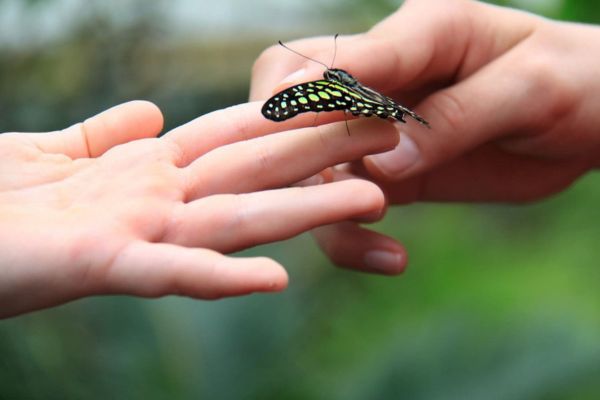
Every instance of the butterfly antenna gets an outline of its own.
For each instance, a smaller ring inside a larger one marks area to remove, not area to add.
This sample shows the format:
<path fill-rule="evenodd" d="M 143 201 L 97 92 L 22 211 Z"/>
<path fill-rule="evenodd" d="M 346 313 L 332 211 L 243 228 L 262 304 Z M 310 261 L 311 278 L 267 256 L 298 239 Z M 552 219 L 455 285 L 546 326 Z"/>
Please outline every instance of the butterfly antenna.
<path fill-rule="evenodd" d="M 324 63 L 307 56 L 300 53 L 290 48 L 284 44 L 279 40 L 278 42 L 279 44 L 280 45 L 286 49 L 302 57 L 317 63 L 324 66 L 327 69 L 329 69 L 325 63 L 324 65 Z"/>
<path fill-rule="evenodd" d="M 330 68 L 330 69 L 333 68 L 335 61 L 337 53 L 337 39 L 339 35 L 340 34 L 335 34 L 334 39 L 334 53 Z"/>

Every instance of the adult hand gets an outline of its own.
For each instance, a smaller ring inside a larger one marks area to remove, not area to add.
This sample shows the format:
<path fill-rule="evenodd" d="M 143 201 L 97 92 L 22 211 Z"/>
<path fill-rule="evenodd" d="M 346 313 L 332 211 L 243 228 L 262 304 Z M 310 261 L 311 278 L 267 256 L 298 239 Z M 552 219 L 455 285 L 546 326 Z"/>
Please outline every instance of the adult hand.
<path fill-rule="evenodd" d="M 406 104 L 416 106 L 415 110 L 432 124 L 431 132 L 410 121 L 407 125 L 397 124 L 401 134 L 399 146 L 392 151 L 368 157 L 337 174 L 340 180 L 356 174 L 370 178 L 383 188 L 390 204 L 403 204 L 420 201 L 501 202 L 522 202 L 541 199 L 566 188 L 579 176 L 600 164 L 600 48 L 600 31 L 598 27 L 552 21 L 522 12 L 468 0 L 408 0 L 398 11 L 363 34 L 338 38 L 336 67 L 345 69 L 362 82 Z M 401 245 L 394 240 L 349 222 L 318 229 L 315 234 L 323 250 L 339 265 L 359 269 L 378 267 L 381 272 L 392 274 L 402 271 L 406 260 Z M 255 63 L 251 99 L 267 98 L 274 89 L 319 77 L 322 73 L 322 67 L 276 46 L 265 51 Z M 332 37 L 289 42 L 290 47 L 312 58 L 328 62 L 333 51 Z M 363 134 L 353 128 L 353 134 Z M 367 254 L 379 254 L 368 259 Z"/>
<path fill-rule="evenodd" d="M 277 124 L 262 118 L 259 103 L 245 104 L 208 114 L 170 132 L 160 138 L 154 137 L 162 130 L 162 114 L 152 103 L 138 101 L 123 104 L 62 131 L 42 134 L 12 133 L 0 135 L 0 317 L 5 317 L 91 295 L 108 294 L 126 294 L 149 297 L 177 294 L 207 299 L 284 289 L 288 276 L 279 264 L 267 258 L 232 258 L 221 254 L 263 243 L 285 239 L 316 226 L 350 218 L 377 215 L 383 208 L 384 197 L 377 186 L 362 179 L 301 187 L 285 187 L 315 174 L 328 166 L 395 147 L 399 138 L 392 126 L 381 126 L 383 135 L 348 138 L 344 123 L 290 131 L 297 123 Z M 362 122 L 352 129 L 367 132 Z M 281 129 L 287 132 L 264 137 Z"/>

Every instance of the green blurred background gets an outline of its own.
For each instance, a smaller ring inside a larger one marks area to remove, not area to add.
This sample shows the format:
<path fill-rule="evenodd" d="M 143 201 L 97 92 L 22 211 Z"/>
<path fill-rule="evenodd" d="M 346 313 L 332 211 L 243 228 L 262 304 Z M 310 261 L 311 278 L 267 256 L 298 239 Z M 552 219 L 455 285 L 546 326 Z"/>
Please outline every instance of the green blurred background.
<path fill-rule="evenodd" d="M 598 261 L 600 238 L 600 176 L 590 174 L 564 193 L 542 203 L 527 206 L 417 205 L 395 209 L 377 228 L 402 240 L 411 252 L 411 268 L 399 278 L 375 277 L 334 269 L 306 234 L 283 243 L 254 248 L 241 254 L 271 256 L 288 267 L 292 282 L 286 293 L 207 302 L 178 298 L 145 300 L 122 297 L 94 298 L 0 322 L 0 399 L 188 399 L 600 399 L 600 274 Z M 223 0 L 219 2 L 186 0 L 153 1 L 143 0 L 0 0 L 0 131 L 43 131 L 59 129 L 125 100 L 143 98 L 156 102 L 164 111 L 168 129 L 209 111 L 246 100 L 251 66 L 261 50 L 278 39 L 363 31 L 399 6 L 399 1 L 339 0 Z M 557 18 L 600 23 L 600 4 L 595 0 L 518 0 L 498 2 Z"/>

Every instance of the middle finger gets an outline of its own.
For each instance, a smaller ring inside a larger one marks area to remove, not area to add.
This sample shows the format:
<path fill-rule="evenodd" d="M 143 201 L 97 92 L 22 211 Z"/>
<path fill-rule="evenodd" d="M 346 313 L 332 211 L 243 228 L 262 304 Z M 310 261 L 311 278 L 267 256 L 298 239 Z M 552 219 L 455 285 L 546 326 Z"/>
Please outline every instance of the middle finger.
<path fill-rule="evenodd" d="M 358 120 L 348 122 L 348 131 L 345 123 L 337 123 L 283 132 L 275 135 L 266 136 L 217 148 L 189 165 L 185 170 L 188 176 L 187 199 L 189 201 L 211 194 L 226 193 L 242 193 L 289 185 L 313 175 L 326 168 L 344 162 L 359 159 L 365 155 L 382 152 L 395 147 L 398 142 L 398 134 L 395 124 L 377 120 Z"/>

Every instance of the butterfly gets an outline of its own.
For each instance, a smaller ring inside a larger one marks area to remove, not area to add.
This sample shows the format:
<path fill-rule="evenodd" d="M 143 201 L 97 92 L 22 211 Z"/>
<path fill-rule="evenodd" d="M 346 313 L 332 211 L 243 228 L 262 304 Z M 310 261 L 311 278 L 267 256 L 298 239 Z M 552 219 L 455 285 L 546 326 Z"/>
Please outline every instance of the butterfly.
<path fill-rule="evenodd" d="M 329 67 L 323 63 L 301 54 L 279 42 L 281 46 L 301 56 L 325 66 L 326 69 L 323 74 L 323 79 L 302 83 L 288 88 L 277 93 L 265 102 L 261 110 L 262 115 L 266 118 L 278 122 L 283 121 L 305 112 L 328 112 L 338 110 L 350 113 L 355 116 L 374 116 L 384 119 L 390 118 L 405 123 L 404 115 L 407 115 L 429 128 L 429 123 L 423 118 L 411 110 L 397 103 L 392 99 L 362 84 L 345 70 Z M 335 61 L 335 52 L 332 63 Z M 335 41 L 338 35 L 334 36 Z"/>

